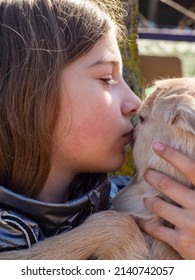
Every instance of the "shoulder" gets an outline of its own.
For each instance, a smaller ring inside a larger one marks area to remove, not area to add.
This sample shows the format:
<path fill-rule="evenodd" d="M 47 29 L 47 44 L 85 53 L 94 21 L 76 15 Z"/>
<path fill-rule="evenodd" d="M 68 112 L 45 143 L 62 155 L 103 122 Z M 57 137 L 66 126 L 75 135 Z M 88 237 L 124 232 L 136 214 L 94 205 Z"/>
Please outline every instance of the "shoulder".
<path fill-rule="evenodd" d="M 28 217 L 11 210 L 0 208 L 0 252 L 5 251 L 17 249 L 29 248 L 40 240 L 44 239 L 44 237 L 38 225 L 32 220 Z"/>

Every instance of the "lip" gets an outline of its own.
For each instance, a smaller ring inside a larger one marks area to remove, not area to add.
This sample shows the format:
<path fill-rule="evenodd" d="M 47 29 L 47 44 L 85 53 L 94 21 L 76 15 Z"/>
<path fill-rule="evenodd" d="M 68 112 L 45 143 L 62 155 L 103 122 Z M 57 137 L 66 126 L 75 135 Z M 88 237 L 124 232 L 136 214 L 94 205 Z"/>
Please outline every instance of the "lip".
<path fill-rule="evenodd" d="M 132 144 L 133 140 L 133 130 L 131 130 L 131 131 L 123 135 L 123 137 L 125 140 L 125 145 Z"/>

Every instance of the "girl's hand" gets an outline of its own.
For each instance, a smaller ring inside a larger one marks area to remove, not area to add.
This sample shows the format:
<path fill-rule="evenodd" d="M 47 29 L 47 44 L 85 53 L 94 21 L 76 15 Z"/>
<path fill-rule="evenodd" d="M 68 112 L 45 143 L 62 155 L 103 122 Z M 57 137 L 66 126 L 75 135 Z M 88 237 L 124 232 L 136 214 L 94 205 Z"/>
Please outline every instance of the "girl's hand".
<path fill-rule="evenodd" d="M 164 219 L 175 225 L 174 229 L 165 226 L 160 224 L 144 222 L 143 220 L 139 220 L 138 223 L 141 229 L 154 237 L 167 243 L 171 246 L 185 259 L 191 259 L 195 260 L 195 191 L 190 189 L 167 176 L 163 175 L 163 174 L 153 170 L 148 170 L 145 176 L 146 181 L 158 190 L 174 201 L 179 204 L 182 208 L 176 206 L 166 202 L 159 198 L 146 198 L 145 203 L 146 207 Z M 175 150 L 169 146 L 159 143 L 155 143 L 153 147 L 154 151 L 161 157 L 169 162 L 187 177 L 194 186 L 195 184 L 195 161 Z"/>

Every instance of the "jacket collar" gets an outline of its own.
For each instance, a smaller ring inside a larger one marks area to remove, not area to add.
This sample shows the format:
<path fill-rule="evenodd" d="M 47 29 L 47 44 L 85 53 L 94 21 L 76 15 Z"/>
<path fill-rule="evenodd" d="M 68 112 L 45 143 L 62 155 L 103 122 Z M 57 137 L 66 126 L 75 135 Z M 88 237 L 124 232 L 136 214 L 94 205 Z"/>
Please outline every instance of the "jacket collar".
<path fill-rule="evenodd" d="M 25 196 L 17 194 L 6 188 L 0 185 L 0 204 L 3 208 L 11 210 L 27 216 L 37 222 L 47 237 L 48 236 L 53 235 L 59 228 L 63 226 L 71 228 L 75 227 L 82 223 L 85 218 L 91 213 L 107 209 L 109 204 L 110 182 L 106 174 L 96 174 L 96 183 L 91 186 L 88 192 L 75 199 L 69 201 L 63 204 L 51 203 L 42 202 L 34 199 L 29 198 Z"/>

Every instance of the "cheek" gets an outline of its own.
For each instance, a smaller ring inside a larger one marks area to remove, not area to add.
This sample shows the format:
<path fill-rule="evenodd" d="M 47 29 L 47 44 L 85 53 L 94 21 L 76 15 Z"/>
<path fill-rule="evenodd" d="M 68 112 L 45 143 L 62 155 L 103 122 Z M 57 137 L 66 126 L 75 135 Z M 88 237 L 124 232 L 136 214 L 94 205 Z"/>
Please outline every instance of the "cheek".
<path fill-rule="evenodd" d="M 97 143 L 99 138 L 99 140 L 102 146 L 104 140 L 108 142 L 108 137 L 110 134 L 111 138 L 114 130 L 114 120 L 110 118 L 107 114 L 101 114 L 100 110 L 95 109 L 89 116 L 85 116 L 82 120 L 75 122 L 73 128 L 75 132 L 76 136 L 76 137 L 79 141 L 80 142 L 85 142 L 87 141 L 89 146 L 89 143 Z"/>
<path fill-rule="evenodd" d="M 88 100 L 87 105 L 85 102 L 82 107 L 77 107 L 78 110 L 74 110 L 74 116 L 73 120 L 74 124 L 74 129 L 77 130 L 78 134 L 82 135 L 86 135 L 88 137 L 106 137 L 110 134 L 112 135 L 119 126 L 121 121 L 121 117 L 119 114 L 119 106 L 115 104 L 109 95 L 102 93 L 101 98 L 93 98 Z"/>
<path fill-rule="evenodd" d="M 54 139 L 55 143 L 60 145 L 65 140 L 69 133 L 71 129 L 72 123 L 72 117 L 70 107 L 66 106 L 66 110 L 61 110 L 59 114 L 58 118 L 54 132 Z"/>

